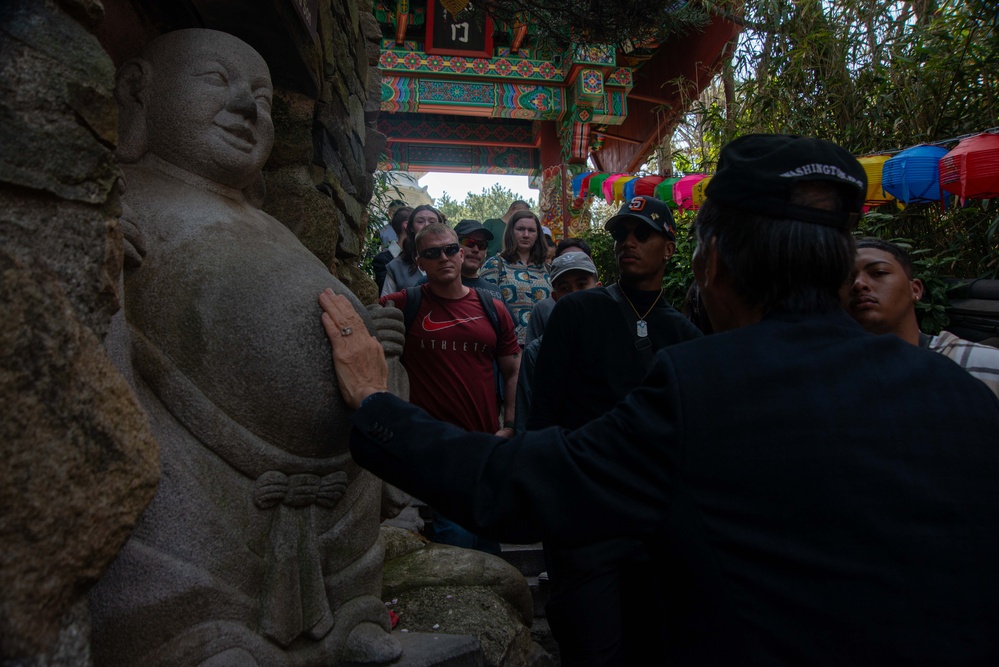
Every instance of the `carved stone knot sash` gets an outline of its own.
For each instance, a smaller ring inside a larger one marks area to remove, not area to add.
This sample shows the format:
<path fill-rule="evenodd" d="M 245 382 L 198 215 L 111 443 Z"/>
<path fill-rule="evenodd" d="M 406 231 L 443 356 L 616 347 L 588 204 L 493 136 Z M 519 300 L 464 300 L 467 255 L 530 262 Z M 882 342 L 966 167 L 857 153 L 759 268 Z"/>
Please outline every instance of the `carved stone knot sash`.
<path fill-rule="evenodd" d="M 259 509 L 270 509 L 280 504 L 292 507 L 303 507 L 315 504 L 327 508 L 332 508 L 345 495 L 348 478 L 346 472 L 340 471 L 322 477 L 311 474 L 300 474 L 286 475 L 278 471 L 268 471 L 259 476 L 255 482 L 253 492 L 253 502 Z"/>
<path fill-rule="evenodd" d="M 349 454 L 317 459 L 297 456 L 261 439 L 223 413 L 176 366 L 173 362 L 138 330 L 131 328 L 134 359 L 139 372 L 168 410 L 192 435 L 234 469 L 251 480 L 250 495 L 255 507 L 263 513 L 270 525 L 265 555 L 266 573 L 261 584 L 258 615 L 259 633 L 286 648 L 302 635 L 317 640 L 332 631 L 334 620 L 325 585 L 317 515 L 330 512 L 346 494 L 353 463 Z"/>

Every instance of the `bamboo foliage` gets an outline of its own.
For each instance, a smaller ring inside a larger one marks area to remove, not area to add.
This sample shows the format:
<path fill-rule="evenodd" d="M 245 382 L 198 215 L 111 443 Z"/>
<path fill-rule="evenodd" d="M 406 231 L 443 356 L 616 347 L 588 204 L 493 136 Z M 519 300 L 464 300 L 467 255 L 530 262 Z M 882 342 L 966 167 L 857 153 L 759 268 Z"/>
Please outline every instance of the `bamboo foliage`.
<path fill-rule="evenodd" d="M 527 22 L 541 42 L 554 47 L 565 48 L 572 44 L 582 45 L 597 44 L 614 45 L 628 49 L 644 43 L 664 40 L 676 35 L 685 34 L 706 24 L 709 19 L 707 6 L 699 1 L 675 0 L 483 0 L 487 12 L 497 20 L 512 26 Z"/>
<path fill-rule="evenodd" d="M 746 4 L 744 33 L 731 64 L 738 119 L 729 119 L 728 135 L 750 131 L 780 131 L 832 138 L 857 153 L 904 147 L 946 136 L 960 135 L 995 125 L 999 114 L 999 40 L 995 10 L 986 10 L 984 3 L 959 0 L 904 2 L 897 0 L 751 0 Z"/>

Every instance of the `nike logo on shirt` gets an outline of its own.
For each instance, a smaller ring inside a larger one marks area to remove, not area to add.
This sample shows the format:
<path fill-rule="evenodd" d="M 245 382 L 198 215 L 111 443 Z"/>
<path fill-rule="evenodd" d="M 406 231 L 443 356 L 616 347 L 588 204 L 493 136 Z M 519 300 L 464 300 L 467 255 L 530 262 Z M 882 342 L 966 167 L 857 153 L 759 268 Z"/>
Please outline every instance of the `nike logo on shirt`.
<path fill-rule="evenodd" d="M 437 331 L 456 326 L 460 324 L 470 322 L 481 318 L 484 316 L 477 316 L 440 322 L 436 322 L 430 319 L 430 313 L 428 313 L 423 320 L 423 327 L 425 331 L 430 332 Z"/>

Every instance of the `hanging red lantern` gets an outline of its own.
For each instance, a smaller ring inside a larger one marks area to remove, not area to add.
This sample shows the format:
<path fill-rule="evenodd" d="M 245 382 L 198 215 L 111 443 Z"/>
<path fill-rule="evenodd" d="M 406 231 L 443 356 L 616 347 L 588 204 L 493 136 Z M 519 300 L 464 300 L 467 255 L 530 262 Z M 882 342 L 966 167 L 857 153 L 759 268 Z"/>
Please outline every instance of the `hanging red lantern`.
<path fill-rule="evenodd" d="M 634 196 L 650 196 L 655 197 L 655 191 L 657 186 L 666 179 L 662 176 L 655 175 L 653 176 L 648 176 L 638 179 L 634 187 Z"/>
<path fill-rule="evenodd" d="M 943 189 L 964 199 L 979 199 L 999 196 L 999 134 L 983 133 L 960 141 L 955 148 L 942 157 L 939 166 L 940 182 Z"/>

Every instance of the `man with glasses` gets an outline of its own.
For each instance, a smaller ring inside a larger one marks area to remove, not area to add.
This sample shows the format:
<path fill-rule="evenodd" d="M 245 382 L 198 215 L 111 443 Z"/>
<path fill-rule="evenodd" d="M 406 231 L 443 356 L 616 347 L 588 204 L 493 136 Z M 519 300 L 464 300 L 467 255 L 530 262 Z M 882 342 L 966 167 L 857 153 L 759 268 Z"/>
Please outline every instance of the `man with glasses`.
<path fill-rule="evenodd" d="M 462 269 L 467 249 L 460 244 L 454 230 L 442 223 L 431 223 L 416 234 L 417 267 L 426 273 L 427 282 L 419 287 L 420 304 L 406 331 L 402 362 L 408 373 L 410 385 L 410 402 L 421 407 L 436 418 L 472 431 L 491 433 L 506 437 L 512 437 L 520 351 L 511 317 L 500 299 L 493 298 L 491 292 L 481 293 L 462 284 Z M 482 539 L 436 512 L 433 524 L 434 541 L 499 554 L 499 543 Z M 494 362 L 499 369 L 505 390 L 501 422 L 493 369 Z M 406 311 L 407 290 L 383 296 L 379 301 L 384 306 L 388 301 Z M 494 315 L 487 311 L 483 299 L 492 299 Z M 497 317 L 498 326 L 493 326 L 492 317 Z"/>
<path fill-rule="evenodd" d="M 663 277 L 675 249 L 675 227 L 668 204 L 649 196 L 637 196 L 626 204 L 604 225 L 615 240 L 614 249 L 619 276 L 618 284 L 571 293 L 559 299 L 548 321 L 536 362 L 528 430 L 557 426 L 573 430 L 607 412 L 645 377 L 655 353 L 666 346 L 702 336 L 699 330 L 664 300 Z M 657 642 L 662 605 L 650 584 L 657 575 L 648 551 L 640 540 L 622 538 L 569 549 L 546 541 L 545 552 L 552 593 L 546 612 L 552 631 L 558 641 L 563 665 L 638 664 L 645 648 L 640 642 Z"/>

